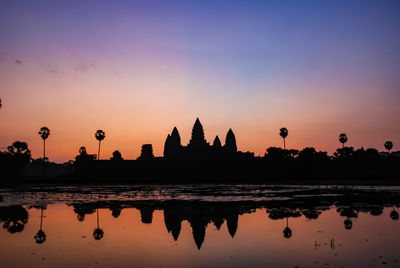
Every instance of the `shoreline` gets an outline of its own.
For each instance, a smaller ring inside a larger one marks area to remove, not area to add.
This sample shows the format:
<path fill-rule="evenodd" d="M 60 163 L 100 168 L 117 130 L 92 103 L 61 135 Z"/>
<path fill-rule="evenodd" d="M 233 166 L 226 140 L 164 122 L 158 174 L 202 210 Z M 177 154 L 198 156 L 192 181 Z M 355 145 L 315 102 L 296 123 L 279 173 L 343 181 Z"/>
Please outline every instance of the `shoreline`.
<path fill-rule="evenodd" d="M 68 178 L 43 178 L 39 179 L 35 178 L 23 178 L 13 182 L 9 181 L 4 181 L 0 183 L 0 188 L 4 188 L 8 186 L 22 186 L 20 187 L 29 186 L 79 186 L 83 185 L 94 186 L 113 186 L 117 185 L 132 186 L 161 185 L 159 186 L 202 185 L 246 185 L 293 186 L 364 186 L 400 186 L 400 179 L 387 179 L 383 180 L 371 179 L 356 179 L 348 180 L 344 179 L 340 180 L 324 179 L 313 179 L 281 180 L 277 179 L 243 180 L 216 181 L 211 179 L 200 179 L 199 181 L 187 180 L 187 181 L 178 179 L 172 180 L 165 180 L 144 178 L 133 181 L 130 179 L 113 179 L 109 181 L 98 181 L 84 180 L 78 181 L 75 177 L 74 179 Z"/>

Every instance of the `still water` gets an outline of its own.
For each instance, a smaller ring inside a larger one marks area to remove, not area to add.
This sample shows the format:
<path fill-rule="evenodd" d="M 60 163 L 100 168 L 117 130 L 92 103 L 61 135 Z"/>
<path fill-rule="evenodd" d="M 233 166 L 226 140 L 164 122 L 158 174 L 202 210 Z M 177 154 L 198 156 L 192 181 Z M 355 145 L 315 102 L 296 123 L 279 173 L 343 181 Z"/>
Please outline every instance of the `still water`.
<path fill-rule="evenodd" d="M 400 187 L 286 186 L 250 185 L 225 185 L 117 186 L 89 186 L 25 187 L 17 189 L 5 188 L 0 189 L 0 267 L 322 267 L 400 267 L 400 223 L 397 210 L 400 203 Z"/>

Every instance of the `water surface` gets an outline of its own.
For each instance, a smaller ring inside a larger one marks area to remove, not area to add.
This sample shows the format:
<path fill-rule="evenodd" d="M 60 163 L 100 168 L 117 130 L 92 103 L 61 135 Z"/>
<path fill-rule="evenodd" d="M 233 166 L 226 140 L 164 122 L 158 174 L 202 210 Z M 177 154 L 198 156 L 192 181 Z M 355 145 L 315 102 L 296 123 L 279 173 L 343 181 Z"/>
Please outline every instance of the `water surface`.
<path fill-rule="evenodd" d="M 0 223 L 3 227 L 0 231 L 0 251 L 1 267 L 229 267 L 400 267 L 400 254 L 398 249 L 400 232 L 397 208 L 400 202 L 400 187 L 286 186 L 250 185 L 186 185 L 172 186 L 145 185 L 134 186 L 117 185 L 113 186 L 70 186 L 22 187 L 18 189 L 0 188 Z"/>

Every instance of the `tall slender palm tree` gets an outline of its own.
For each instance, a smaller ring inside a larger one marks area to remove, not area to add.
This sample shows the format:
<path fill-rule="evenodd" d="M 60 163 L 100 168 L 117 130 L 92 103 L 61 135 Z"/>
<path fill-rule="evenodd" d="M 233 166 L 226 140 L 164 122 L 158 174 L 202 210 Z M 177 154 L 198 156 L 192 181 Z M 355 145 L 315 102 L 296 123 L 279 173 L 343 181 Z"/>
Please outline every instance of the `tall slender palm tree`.
<path fill-rule="evenodd" d="M 339 135 L 339 140 L 341 144 L 342 142 L 342 146 L 344 149 L 344 144 L 346 143 L 348 139 L 346 134 L 344 133 L 343 133 Z"/>
<path fill-rule="evenodd" d="M 96 139 L 99 141 L 98 156 L 98 161 L 100 157 L 100 148 L 101 142 L 105 137 L 105 132 L 102 130 L 97 130 L 95 134 Z"/>
<path fill-rule="evenodd" d="M 286 149 L 286 145 L 285 140 L 288 135 L 288 131 L 287 128 L 281 128 L 280 131 L 280 135 L 283 139 L 284 147 L 284 149 Z"/>
<path fill-rule="evenodd" d="M 38 133 L 41 137 L 43 140 L 43 160 L 45 160 L 45 140 L 49 137 L 50 133 L 49 127 L 48 129 L 45 125 L 44 127 L 41 127 L 39 132 Z"/>
<path fill-rule="evenodd" d="M 390 152 L 393 147 L 393 143 L 390 141 L 386 141 L 384 145 L 384 147 L 388 150 L 389 154 Z"/>

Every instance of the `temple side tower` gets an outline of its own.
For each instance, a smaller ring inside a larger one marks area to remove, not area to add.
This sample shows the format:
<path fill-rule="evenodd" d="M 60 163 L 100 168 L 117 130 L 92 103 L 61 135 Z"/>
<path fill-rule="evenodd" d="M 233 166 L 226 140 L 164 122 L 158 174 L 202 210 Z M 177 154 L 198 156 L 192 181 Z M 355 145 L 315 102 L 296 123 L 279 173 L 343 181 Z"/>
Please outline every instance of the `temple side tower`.
<path fill-rule="evenodd" d="M 229 131 L 227 133 L 225 141 L 225 145 L 224 148 L 226 152 L 231 153 L 236 153 L 237 151 L 236 139 L 234 134 L 232 130 L 233 129 L 229 129 Z"/>

